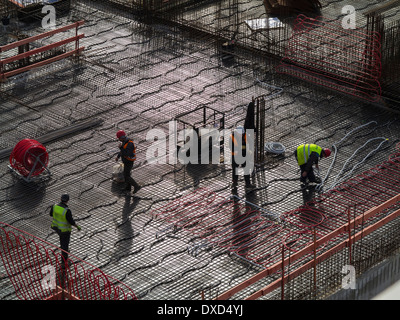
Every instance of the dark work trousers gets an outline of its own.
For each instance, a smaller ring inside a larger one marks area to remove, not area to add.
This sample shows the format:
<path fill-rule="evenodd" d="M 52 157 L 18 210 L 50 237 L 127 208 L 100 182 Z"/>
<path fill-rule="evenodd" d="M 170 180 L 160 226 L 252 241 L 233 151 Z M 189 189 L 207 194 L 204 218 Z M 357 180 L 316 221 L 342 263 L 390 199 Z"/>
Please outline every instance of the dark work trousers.
<path fill-rule="evenodd" d="M 135 190 L 139 188 L 139 184 L 131 177 L 131 173 L 133 166 L 134 162 L 132 161 L 124 161 L 124 174 L 125 184 L 125 188 L 127 191 L 131 191 L 132 190 L 132 186 L 134 186 Z"/>
<path fill-rule="evenodd" d="M 68 258 L 69 248 L 69 244 L 70 240 L 71 232 L 64 232 L 58 231 L 59 236 L 60 240 L 60 248 L 65 251 L 62 251 L 62 255 L 64 259 L 64 260 L 62 263 L 66 262 Z"/>
<path fill-rule="evenodd" d="M 236 163 L 235 158 L 236 157 L 232 156 L 232 182 L 236 184 L 238 181 L 239 174 L 238 176 L 237 171 L 237 170 L 240 166 L 240 165 Z M 244 175 L 245 185 L 248 186 L 250 185 L 250 175 Z M 243 165 L 245 168 L 246 164 L 246 163 L 244 163 Z"/>
<path fill-rule="evenodd" d="M 316 178 L 312 166 L 310 169 L 306 177 L 302 177 L 304 176 L 302 175 L 305 170 L 306 166 L 306 164 L 304 164 L 300 166 L 301 171 L 301 175 L 300 180 L 302 183 L 306 183 L 307 177 L 310 183 L 311 182 L 318 182 Z"/>

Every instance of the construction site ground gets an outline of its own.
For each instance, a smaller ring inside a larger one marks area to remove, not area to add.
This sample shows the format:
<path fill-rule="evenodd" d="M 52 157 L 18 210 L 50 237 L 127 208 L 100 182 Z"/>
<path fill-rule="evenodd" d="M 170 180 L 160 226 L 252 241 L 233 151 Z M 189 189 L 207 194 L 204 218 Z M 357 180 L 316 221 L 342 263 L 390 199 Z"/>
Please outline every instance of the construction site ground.
<path fill-rule="evenodd" d="M 300 143 L 315 143 L 328 148 L 340 141 L 353 129 L 366 125 L 342 141 L 335 155 L 335 164 L 326 184 L 333 184 L 338 174 L 344 176 L 357 163 L 351 177 L 386 160 L 400 140 L 400 124 L 397 113 L 386 109 L 384 104 L 371 104 L 281 75 L 275 71 L 276 64 L 272 59 L 265 74 L 252 69 L 251 65 L 237 64 L 234 58 L 227 65 L 212 45 L 207 47 L 207 39 L 191 39 L 162 24 L 145 25 L 129 17 L 109 12 L 88 2 L 77 2 L 68 15 L 57 18 L 60 26 L 83 19 L 86 23 L 78 30 L 86 35 L 80 43 L 86 48 L 79 61 L 66 60 L 16 76 L 1 85 L 0 149 L 8 149 L 24 138 L 35 139 L 54 130 L 65 128 L 84 120 L 99 119 L 101 124 L 70 134 L 45 145 L 49 154 L 51 178 L 40 186 L 25 183 L 13 175 L 8 168 L 9 160 L 7 156 L 0 160 L 0 220 L 58 246 L 58 236 L 51 228 L 50 208 L 64 192 L 70 195 L 69 205 L 76 221 L 83 229 L 79 232 L 73 230 L 70 246 L 71 254 L 95 266 L 132 288 L 138 298 L 148 300 L 176 299 L 181 300 L 199 300 L 203 291 L 207 300 L 260 272 L 262 268 L 246 261 L 217 246 L 197 246 L 201 239 L 184 229 L 175 230 L 167 223 L 150 215 L 178 197 L 201 187 L 207 188 L 224 198 L 232 197 L 230 164 L 153 164 L 146 161 L 146 152 L 154 141 L 147 141 L 146 136 L 151 129 L 159 129 L 168 134 L 168 124 L 178 115 L 204 105 L 225 113 L 225 127 L 230 130 L 244 123 L 247 107 L 253 97 L 267 96 L 265 140 L 283 144 L 287 151 L 281 156 L 266 154 L 266 161 L 258 167 L 252 181 L 257 188 L 246 195 L 243 178 L 239 179 L 238 194 L 240 198 L 278 215 L 301 206 L 304 202 L 299 180 L 299 169 L 292 153 Z M 118 144 L 115 135 L 121 128 L 137 143 L 137 159 L 132 175 L 143 188 L 133 197 L 122 196 L 122 186 L 112 181 L 112 171 Z M 4 270 L 0 268 L 0 300 L 17 300 L 14 289 Z M 35 23 L 18 26 L 30 36 L 44 31 Z M 326 1 L 322 10 L 331 11 L 350 1 Z M 248 288 L 233 298 L 241 299 L 268 283 L 268 279 L 261 284 Z M 321 176 L 328 171 L 332 158 L 320 161 Z M 1 33 L 0 46 L 10 42 L 9 35 Z M 366 1 L 362 7 L 354 5 L 361 10 L 366 10 L 375 1 Z M 201 122 L 202 115 L 193 114 L 193 122 Z M 347 160 L 360 147 L 358 153 L 349 164 Z M 262 7 L 262 1 L 251 1 L 256 6 Z"/>

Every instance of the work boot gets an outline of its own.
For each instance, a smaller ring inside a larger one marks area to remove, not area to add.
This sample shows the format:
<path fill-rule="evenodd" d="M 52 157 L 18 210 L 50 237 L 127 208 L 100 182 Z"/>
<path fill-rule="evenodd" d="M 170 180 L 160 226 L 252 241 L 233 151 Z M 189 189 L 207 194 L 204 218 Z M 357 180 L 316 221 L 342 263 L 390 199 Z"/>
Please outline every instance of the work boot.
<path fill-rule="evenodd" d="M 322 182 L 321 178 L 317 177 L 316 177 L 314 182 L 317 184 L 321 184 Z"/>
<path fill-rule="evenodd" d="M 245 186 L 246 191 L 254 190 L 256 187 L 256 186 L 252 184 L 249 184 Z"/>

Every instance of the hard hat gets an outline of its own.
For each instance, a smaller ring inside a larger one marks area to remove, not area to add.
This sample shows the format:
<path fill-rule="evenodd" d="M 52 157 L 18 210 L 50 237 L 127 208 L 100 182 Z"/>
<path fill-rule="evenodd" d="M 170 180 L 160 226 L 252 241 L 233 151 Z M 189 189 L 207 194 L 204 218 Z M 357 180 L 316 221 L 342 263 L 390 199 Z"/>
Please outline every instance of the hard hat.
<path fill-rule="evenodd" d="M 126 137 L 126 133 L 122 130 L 119 130 L 116 134 L 117 138 L 120 139 L 122 137 Z"/>
<path fill-rule="evenodd" d="M 61 197 L 61 201 L 64 202 L 70 201 L 69 200 L 69 195 L 67 194 L 63 194 Z"/>
<path fill-rule="evenodd" d="M 324 153 L 326 157 L 329 157 L 331 153 L 331 150 L 327 148 L 324 148 Z"/>
<path fill-rule="evenodd" d="M 236 132 L 243 135 L 244 133 L 245 135 L 245 130 L 243 126 L 240 126 L 236 127 L 235 131 L 238 131 Z"/>

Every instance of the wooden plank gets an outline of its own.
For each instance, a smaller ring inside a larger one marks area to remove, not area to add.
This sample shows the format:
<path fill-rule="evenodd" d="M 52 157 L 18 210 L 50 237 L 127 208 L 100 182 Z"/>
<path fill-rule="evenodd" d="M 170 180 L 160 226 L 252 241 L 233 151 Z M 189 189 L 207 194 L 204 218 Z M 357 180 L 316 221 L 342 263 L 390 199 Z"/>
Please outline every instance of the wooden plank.
<path fill-rule="evenodd" d="M 25 8 L 24 7 L 19 1 L 15 0 L 8 0 L 21 8 Z"/>

